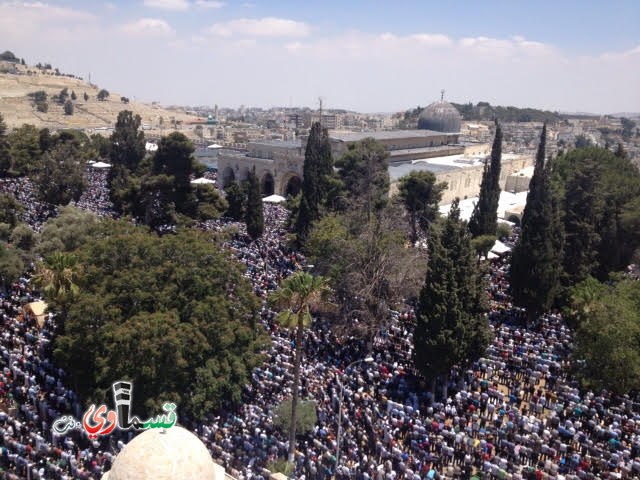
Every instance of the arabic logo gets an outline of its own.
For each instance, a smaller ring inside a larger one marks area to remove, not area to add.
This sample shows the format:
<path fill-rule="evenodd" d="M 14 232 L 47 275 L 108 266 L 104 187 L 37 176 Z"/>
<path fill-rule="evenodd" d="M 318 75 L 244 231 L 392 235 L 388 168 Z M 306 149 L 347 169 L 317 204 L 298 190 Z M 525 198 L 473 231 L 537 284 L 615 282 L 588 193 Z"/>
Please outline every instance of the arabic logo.
<path fill-rule="evenodd" d="M 112 385 L 115 410 L 108 410 L 106 405 L 102 404 L 97 408 L 93 403 L 84 414 L 81 422 L 70 416 L 63 416 L 55 421 L 52 428 L 58 435 L 63 435 L 72 430 L 79 430 L 84 429 L 90 439 L 95 439 L 100 435 L 110 434 L 116 427 L 122 430 L 144 430 L 152 428 L 169 428 L 176 424 L 177 420 L 176 407 L 175 403 L 165 403 L 162 408 L 165 413 L 150 418 L 143 422 L 138 417 L 130 415 L 133 387 L 131 382 L 119 381 Z"/>

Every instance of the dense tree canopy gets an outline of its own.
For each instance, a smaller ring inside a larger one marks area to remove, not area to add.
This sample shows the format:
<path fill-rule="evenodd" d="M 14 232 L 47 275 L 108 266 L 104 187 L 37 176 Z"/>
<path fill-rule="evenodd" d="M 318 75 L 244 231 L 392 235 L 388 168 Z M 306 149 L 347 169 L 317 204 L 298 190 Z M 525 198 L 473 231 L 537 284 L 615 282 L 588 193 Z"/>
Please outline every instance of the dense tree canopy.
<path fill-rule="evenodd" d="M 43 226 L 38 244 L 36 250 L 42 257 L 47 257 L 56 252 L 71 252 L 77 249 L 99 232 L 102 227 L 98 217 L 94 214 L 71 206 L 67 206 L 60 209 L 58 216 L 49 218 Z"/>
<path fill-rule="evenodd" d="M 305 245 L 305 250 L 315 272 L 328 277 L 334 290 L 341 321 L 334 328 L 345 328 L 361 336 L 372 338 L 389 316 L 389 310 L 406 300 L 417 297 L 420 281 L 424 278 L 426 251 L 407 247 L 406 226 L 400 205 L 390 205 L 368 220 L 357 211 L 329 214 L 315 224 Z"/>
<path fill-rule="evenodd" d="M 533 176 L 530 182 L 526 205 L 523 213 L 520 240 L 513 250 L 510 270 L 511 292 L 516 305 L 526 308 L 529 322 L 533 321 L 550 307 L 558 291 L 561 272 L 562 246 L 562 227 L 559 217 L 559 208 L 550 177 L 551 162 L 545 167 L 546 135 L 546 124 L 542 131 Z"/>
<path fill-rule="evenodd" d="M 84 174 L 84 165 L 80 150 L 70 142 L 58 144 L 43 155 L 41 168 L 36 177 L 36 183 L 38 187 L 38 194 L 42 200 L 55 205 L 66 205 L 72 200 L 77 201 L 86 187 L 86 180 Z"/>
<path fill-rule="evenodd" d="M 441 230 L 435 229 L 429 235 L 429 258 L 426 277 L 419 299 L 419 305 L 417 311 L 417 324 L 414 335 L 414 359 L 416 367 L 424 377 L 433 381 L 438 377 L 447 377 L 453 365 L 465 365 L 481 356 L 489 343 L 490 336 L 486 313 L 488 309 L 484 283 L 471 247 L 471 238 L 465 222 L 461 221 L 457 198 L 452 204 L 449 214 Z"/>
<path fill-rule="evenodd" d="M 32 174 L 38 170 L 42 152 L 40 149 L 40 138 L 39 131 L 32 125 L 25 124 L 12 132 L 9 136 L 11 163 L 10 174 L 16 176 L 24 176 Z"/>
<path fill-rule="evenodd" d="M 7 224 L 11 229 L 15 227 L 18 221 L 19 215 L 25 207 L 17 201 L 13 195 L 2 193 L 0 193 L 0 224 Z"/>
<path fill-rule="evenodd" d="M 414 244 L 418 238 L 418 226 L 425 234 L 429 226 L 436 218 L 438 214 L 438 206 L 443 194 L 447 187 L 446 182 L 436 183 L 436 177 L 432 172 L 424 171 L 413 171 L 399 180 L 399 197 L 408 213 L 411 230 L 411 239 Z"/>
<path fill-rule="evenodd" d="M 351 207 L 362 211 L 368 218 L 373 214 L 382 210 L 387 203 L 390 184 L 390 179 L 388 171 L 388 154 L 383 145 L 372 138 L 367 138 L 359 142 L 349 145 L 347 152 L 335 162 L 340 177 L 346 190 L 347 201 Z"/>
<path fill-rule="evenodd" d="M 640 282 L 631 280 L 623 280 L 612 286 L 599 284 L 591 278 L 587 279 L 571 289 L 571 315 L 577 326 L 575 335 L 576 343 L 575 358 L 578 364 L 578 372 L 584 386 L 596 390 L 604 388 L 621 394 L 640 389 Z"/>
<path fill-rule="evenodd" d="M 119 378 L 134 381 L 137 394 L 134 398 L 136 411 L 146 415 L 158 409 L 164 401 L 175 401 L 181 410 L 199 417 L 215 408 L 240 401 L 242 387 L 248 380 L 251 370 L 260 360 L 258 353 L 265 345 L 263 335 L 257 323 L 258 303 L 239 265 L 210 240 L 209 235 L 191 230 L 180 231 L 177 235 L 157 236 L 123 222 L 107 222 L 101 235 L 90 240 L 76 252 L 84 272 L 78 283 L 80 295 L 69 311 L 64 334 L 55 340 L 55 357 L 72 375 L 72 380 L 78 391 L 92 401 L 101 402 L 108 396 L 111 383 Z"/>
<path fill-rule="evenodd" d="M 640 223 L 640 170 L 622 154 L 617 155 L 604 148 L 592 147 L 572 150 L 556 159 L 553 176 L 555 187 L 563 196 L 564 217 L 563 221 L 567 244 L 564 262 L 565 268 L 564 284 L 570 286 L 583 280 L 590 274 L 604 281 L 611 272 L 622 270 L 629 264 L 634 253 L 640 246 L 640 231 L 637 227 Z"/>

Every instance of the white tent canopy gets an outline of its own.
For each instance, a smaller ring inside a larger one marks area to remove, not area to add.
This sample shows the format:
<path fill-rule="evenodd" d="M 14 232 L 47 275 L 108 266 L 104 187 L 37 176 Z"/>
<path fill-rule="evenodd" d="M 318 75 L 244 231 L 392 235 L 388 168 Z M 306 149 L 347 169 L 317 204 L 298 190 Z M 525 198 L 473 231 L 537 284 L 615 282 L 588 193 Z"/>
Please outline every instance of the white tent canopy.
<path fill-rule="evenodd" d="M 203 177 L 204 178 L 201 178 L 195 179 L 190 182 L 192 184 L 213 184 L 217 183 L 213 180 L 208 179 Z"/>
<path fill-rule="evenodd" d="M 213 144 L 206 147 L 209 149 L 219 149 L 224 147 L 218 144 Z"/>
<path fill-rule="evenodd" d="M 263 202 L 270 203 L 281 203 L 287 200 L 283 197 L 279 195 L 274 194 L 266 197 L 262 199 Z"/>
<path fill-rule="evenodd" d="M 511 248 L 499 240 L 496 240 L 492 248 L 491 247 L 491 252 L 492 252 L 499 255 L 507 252 L 511 250 Z"/>
<path fill-rule="evenodd" d="M 99 161 L 90 165 L 91 167 L 96 168 L 110 168 L 111 166 L 111 165 L 104 162 Z"/>

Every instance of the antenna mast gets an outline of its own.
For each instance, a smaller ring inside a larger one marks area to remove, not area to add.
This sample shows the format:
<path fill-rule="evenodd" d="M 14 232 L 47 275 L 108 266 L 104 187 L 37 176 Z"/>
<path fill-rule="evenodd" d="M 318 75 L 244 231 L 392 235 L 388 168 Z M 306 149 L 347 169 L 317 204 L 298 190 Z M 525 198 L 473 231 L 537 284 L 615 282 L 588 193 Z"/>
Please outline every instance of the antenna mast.
<path fill-rule="evenodd" d="M 320 97 L 318 98 L 319 102 L 319 122 L 320 120 L 321 130 L 323 125 L 322 108 L 323 101 L 322 97 Z"/>
<path fill-rule="evenodd" d="M 444 101 L 445 90 L 443 88 L 441 91 L 441 101 Z"/>

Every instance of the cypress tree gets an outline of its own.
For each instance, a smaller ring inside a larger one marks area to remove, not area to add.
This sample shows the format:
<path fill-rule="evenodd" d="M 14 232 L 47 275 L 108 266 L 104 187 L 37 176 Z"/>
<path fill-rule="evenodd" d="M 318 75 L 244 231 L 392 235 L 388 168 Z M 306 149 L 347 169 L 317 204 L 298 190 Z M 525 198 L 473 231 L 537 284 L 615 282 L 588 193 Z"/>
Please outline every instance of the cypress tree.
<path fill-rule="evenodd" d="M 500 188 L 499 184 L 501 165 L 502 137 L 501 126 L 496 119 L 496 131 L 492 148 L 490 162 L 485 163 L 478 202 L 475 205 L 469 224 L 469 229 L 473 237 L 485 235 L 496 235 L 497 221 L 497 212 L 500 193 Z"/>
<path fill-rule="evenodd" d="M 513 251 L 510 271 L 511 293 L 515 304 L 526 309 L 529 322 L 533 322 L 538 316 L 550 307 L 558 289 L 561 259 L 561 226 L 558 221 L 559 209 L 554 204 L 554 194 L 550 180 L 550 168 L 545 168 L 546 123 L 542 130 L 533 176 L 530 183 L 526 206 L 523 213 L 520 239 Z"/>
<path fill-rule="evenodd" d="M 595 273 L 598 263 L 598 253 L 601 239 L 596 227 L 602 216 L 603 204 L 599 184 L 599 167 L 592 157 L 588 157 L 585 161 L 575 165 L 575 169 L 567 182 L 564 201 L 565 227 L 567 234 L 564 262 L 564 283 L 569 286 L 574 285 L 584 280 L 591 274 Z"/>
<path fill-rule="evenodd" d="M 10 145 L 6 133 L 7 127 L 3 117 L 0 113 L 0 177 L 4 177 L 8 171 L 11 167 L 11 162 Z"/>
<path fill-rule="evenodd" d="M 247 206 L 245 214 L 245 220 L 248 234 L 254 241 L 262 235 L 264 229 L 263 208 L 260 190 L 260 186 L 254 167 L 249 173 L 247 184 Z"/>
<path fill-rule="evenodd" d="M 228 208 L 225 215 L 236 221 L 241 221 L 244 217 L 246 197 L 246 193 L 240 185 L 234 180 L 225 189 L 226 198 L 228 203 Z"/>
<path fill-rule="evenodd" d="M 333 163 L 331 155 L 331 148 L 327 130 L 322 128 L 318 121 L 312 124 L 306 147 L 303 168 L 303 177 L 300 207 L 294 227 L 300 241 L 305 239 L 312 223 L 320 218 L 320 210 L 328 192 L 328 178 L 333 172 Z"/>
<path fill-rule="evenodd" d="M 458 198 L 453 203 L 442 232 L 434 231 L 429 235 L 429 259 L 425 283 L 421 291 L 417 313 L 417 324 L 414 335 L 414 359 L 416 368 L 426 377 L 435 382 L 437 377 L 445 377 L 445 397 L 446 395 L 446 379 L 453 366 L 465 364 L 483 354 L 489 341 L 489 331 L 486 316 L 486 296 L 471 246 L 471 240 L 465 222 L 461 221 Z"/>

